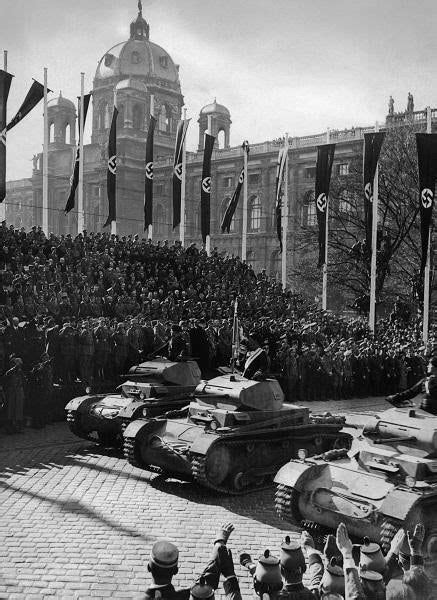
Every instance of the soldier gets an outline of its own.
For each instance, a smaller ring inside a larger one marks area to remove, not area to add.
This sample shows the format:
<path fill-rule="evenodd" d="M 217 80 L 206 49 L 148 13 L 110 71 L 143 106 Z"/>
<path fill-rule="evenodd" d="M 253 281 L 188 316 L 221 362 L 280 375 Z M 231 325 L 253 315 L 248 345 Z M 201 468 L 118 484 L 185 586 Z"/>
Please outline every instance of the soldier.
<path fill-rule="evenodd" d="M 105 381 L 106 368 L 110 351 L 110 342 L 109 333 L 105 325 L 105 320 L 101 318 L 98 325 L 94 330 L 94 370 L 96 378 L 101 381 Z"/>
<path fill-rule="evenodd" d="M 78 337 L 79 355 L 79 373 L 81 381 L 91 386 L 93 380 L 94 358 L 94 336 L 90 326 L 85 320 L 82 324 Z"/>
<path fill-rule="evenodd" d="M 7 400 L 7 423 L 6 430 L 8 433 L 21 432 L 23 428 L 24 412 L 24 388 L 25 384 L 24 375 L 22 370 L 23 362 L 21 358 L 11 355 L 10 360 L 11 367 L 6 372 L 4 376 L 5 386 L 5 392 Z"/>
<path fill-rule="evenodd" d="M 70 323 L 67 321 L 59 332 L 59 347 L 60 363 L 61 377 L 64 383 L 69 384 L 73 382 L 75 370 L 76 348 L 76 332 Z"/>
<path fill-rule="evenodd" d="M 171 326 L 171 336 L 169 341 L 168 346 L 169 359 L 173 361 L 179 360 L 187 355 L 187 347 L 184 336 L 182 333 L 182 328 L 178 325 L 175 324 Z"/>
<path fill-rule="evenodd" d="M 51 365 L 51 360 L 47 353 L 43 353 L 40 361 L 32 370 L 30 374 L 30 384 L 31 406 L 32 426 L 36 428 L 42 428 L 48 423 L 49 419 L 53 389 L 53 373 Z"/>
<path fill-rule="evenodd" d="M 126 373 L 126 363 L 128 355 L 128 338 L 126 333 L 125 328 L 123 323 L 118 323 L 116 330 L 112 335 L 112 343 L 114 347 L 113 355 L 116 374 L 119 375 Z"/>
<path fill-rule="evenodd" d="M 437 415 L 437 355 L 429 360 L 427 371 L 427 376 L 412 387 L 402 392 L 392 395 L 386 397 L 386 400 L 391 404 L 397 407 L 408 406 L 415 406 L 409 401 L 422 392 L 422 397 L 420 407 L 423 410 L 433 415 Z"/>

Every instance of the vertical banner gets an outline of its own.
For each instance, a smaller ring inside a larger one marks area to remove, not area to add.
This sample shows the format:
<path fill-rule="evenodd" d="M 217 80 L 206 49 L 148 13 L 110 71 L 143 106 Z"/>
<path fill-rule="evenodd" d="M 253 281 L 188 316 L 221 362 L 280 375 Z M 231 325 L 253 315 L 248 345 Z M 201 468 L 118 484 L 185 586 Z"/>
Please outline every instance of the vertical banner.
<path fill-rule="evenodd" d="M 154 147 L 154 133 L 156 122 L 156 118 L 150 115 L 146 146 L 145 169 L 145 180 L 144 203 L 144 230 L 147 231 L 149 226 L 153 224 L 153 186 L 154 156 L 153 145 Z"/>
<path fill-rule="evenodd" d="M 278 155 L 277 164 L 276 180 L 275 193 L 275 203 L 276 225 L 276 229 L 277 235 L 280 245 L 281 253 L 282 251 L 282 205 L 283 187 L 285 168 L 286 161 L 287 155 L 287 149 L 281 148 Z"/>
<path fill-rule="evenodd" d="M 6 194 L 6 139 L 7 129 L 6 125 L 7 113 L 7 102 L 12 79 L 12 75 L 4 70 L 0 70 L 0 202 L 4 201 Z"/>
<path fill-rule="evenodd" d="M 234 306 L 234 312 L 232 332 L 232 357 L 231 362 L 232 368 L 232 372 L 234 371 L 235 365 L 238 360 L 240 351 L 240 334 L 238 314 L 238 301 L 239 300 L 235 299 Z"/>
<path fill-rule="evenodd" d="M 420 205 L 421 227 L 421 237 L 422 253 L 420 271 L 422 275 L 427 261 L 428 241 L 432 221 L 432 211 L 434 203 L 435 183 L 437 172 L 437 134 L 427 134 L 417 133 L 416 137 L 418 161 Z"/>
<path fill-rule="evenodd" d="M 322 266 L 325 262 L 326 228 L 326 211 L 328 199 L 331 174 L 335 150 L 335 144 L 325 144 L 317 147 L 316 177 L 315 184 L 315 197 L 316 209 L 319 231 L 318 239 L 319 241 L 319 252 L 318 267 Z"/>
<path fill-rule="evenodd" d="M 80 145 L 80 130 L 76 149 L 75 160 L 73 168 L 73 172 L 70 178 L 70 190 L 66 205 L 64 211 L 65 216 L 73 209 L 75 205 L 75 196 L 79 180 L 79 167 Z M 87 113 L 91 96 L 91 93 L 84 96 L 84 128 L 86 120 Z M 78 112 L 78 120 L 80 123 L 80 96 L 77 104 L 79 105 Z"/>
<path fill-rule="evenodd" d="M 385 136 L 384 132 L 364 133 L 363 179 L 364 197 L 365 231 L 366 237 L 366 245 L 369 252 L 372 246 L 372 231 L 373 191 L 374 179 L 381 149 Z"/>
<path fill-rule="evenodd" d="M 235 213 L 238 203 L 241 191 L 244 181 L 244 166 L 239 176 L 237 184 L 232 197 L 227 205 L 225 213 L 222 220 L 221 227 L 221 233 L 230 233 L 230 229 L 233 217 Z"/>
<path fill-rule="evenodd" d="M 181 120 L 178 124 L 174 157 L 173 180 L 173 229 L 180 224 L 181 216 L 181 198 L 182 176 L 182 172 L 183 166 L 182 162 L 183 154 L 183 148 L 187 131 L 189 120 Z"/>
<path fill-rule="evenodd" d="M 15 126 L 43 99 L 44 95 L 44 85 L 35 80 L 34 80 L 22 104 L 13 119 L 8 123 L 7 127 L 7 131 L 11 130 Z M 49 89 L 46 91 L 51 92 Z"/>
<path fill-rule="evenodd" d="M 114 106 L 112 119 L 109 136 L 108 147 L 107 183 L 107 192 L 109 211 L 108 218 L 103 227 L 105 227 L 111 224 L 111 222 L 116 221 L 116 177 L 117 161 L 116 138 L 116 125 L 118 113 L 118 109 Z"/>
<path fill-rule="evenodd" d="M 205 132 L 205 140 L 202 175 L 201 186 L 201 231 L 203 244 L 206 244 L 206 239 L 209 234 L 210 236 L 210 208 L 211 186 L 211 158 L 215 140 L 215 137 Z"/>

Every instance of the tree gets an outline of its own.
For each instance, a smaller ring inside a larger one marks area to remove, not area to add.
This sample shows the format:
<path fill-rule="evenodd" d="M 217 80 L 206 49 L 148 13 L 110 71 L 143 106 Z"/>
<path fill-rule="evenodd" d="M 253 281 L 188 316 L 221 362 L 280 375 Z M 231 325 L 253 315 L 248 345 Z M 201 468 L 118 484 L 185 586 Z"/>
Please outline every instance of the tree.
<path fill-rule="evenodd" d="M 412 283 L 417 279 L 420 262 L 420 235 L 417 164 L 415 133 L 420 130 L 409 120 L 404 120 L 401 125 L 390 126 L 387 130 L 379 161 L 379 214 L 376 297 L 379 304 L 397 295 L 412 300 Z M 370 288 L 370 252 L 365 243 L 365 229 L 362 181 L 362 148 L 349 166 L 349 174 L 345 176 L 332 174 L 329 204 L 329 289 L 336 292 L 330 294 L 330 305 L 334 305 L 336 299 L 339 307 L 358 297 L 368 297 Z M 295 280 L 300 279 L 303 286 L 308 290 L 320 289 L 322 276 L 321 271 L 316 267 L 317 225 L 300 226 L 296 236 L 298 249 L 303 257 L 292 274 Z"/>

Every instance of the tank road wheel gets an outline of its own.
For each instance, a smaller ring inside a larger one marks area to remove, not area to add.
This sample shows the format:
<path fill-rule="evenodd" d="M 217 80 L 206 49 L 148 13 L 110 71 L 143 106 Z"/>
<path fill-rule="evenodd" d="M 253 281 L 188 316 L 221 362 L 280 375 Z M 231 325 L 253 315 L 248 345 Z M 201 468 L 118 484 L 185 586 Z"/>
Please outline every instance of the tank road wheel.
<path fill-rule="evenodd" d="M 81 418 L 79 414 L 75 411 L 68 411 L 67 416 L 67 421 L 70 431 L 76 436 L 84 439 L 89 440 L 89 435 L 83 428 L 81 424 Z"/>
<path fill-rule="evenodd" d="M 231 465 L 231 457 L 229 449 L 223 444 L 216 444 L 211 447 L 206 456 L 205 467 L 206 480 L 214 486 L 218 486 L 223 483 L 229 473 Z"/>
<path fill-rule="evenodd" d="M 284 521 L 298 525 L 302 522 L 302 516 L 298 507 L 300 493 L 294 488 L 279 483 L 275 495 L 275 506 L 278 516 Z"/>
<path fill-rule="evenodd" d="M 380 541 L 383 552 L 385 553 L 389 550 L 391 542 L 394 536 L 399 529 L 403 524 L 399 521 L 386 517 L 383 521 L 381 525 Z"/>

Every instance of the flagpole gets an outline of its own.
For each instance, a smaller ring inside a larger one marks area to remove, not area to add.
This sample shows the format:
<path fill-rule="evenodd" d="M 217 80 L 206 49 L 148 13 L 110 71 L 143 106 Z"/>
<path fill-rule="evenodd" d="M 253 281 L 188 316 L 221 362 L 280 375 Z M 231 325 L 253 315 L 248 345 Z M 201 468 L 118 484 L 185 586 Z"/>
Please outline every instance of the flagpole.
<path fill-rule="evenodd" d="M 286 154 L 284 166 L 283 187 L 282 203 L 281 208 L 282 241 L 281 268 L 281 276 L 282 286 L 285 291 L 287 283 L 287 250 L 288 216 L 288 148 L 289 142 L 288 133 L 286 133 L 285 138 L 284 147 Z"/>
<path fill-rule="evenodd" d="M 78 234 L 83 233 L 84 227 L 84 191 L 83 172 L 84 168 L 83 145 L 84 121 L 84 73 L 81 71 L 81 94 L 80 98 L 79 133 L 79 169 L 78 192 Z"/>
<path fill-rule="evenodd" d="M 375 334 L 376 310 L 376 287 L 377 265 L 377 238 L 378 216 L 378 182 L 379 168 L 377 163 L 374 177 L 373 186 L 372 215 L 372 237 L 371 260 L 370 287 L 369 321 L 369 328 L 372 333 Z M 379 131 L 379 126 L 377 121 L 374 129 L 375 133 Z"/>
<path fill-rule="evenodd" d="M 211 242 L 210 235 L 209 233 L 206 237 L 206 250 L 207 256 L 211 256 Z M 212 115 L 208 115 L 208 132 L 211 136 L 212 134 Z"/>
<path fill-rule="evenodd" d="M 423 309 L 423 339 L 424 345 L 428 343 L 429 318 L 430 298 L 430 276 L 431 252 L 432 220 L 428 232 L 427 256 L 424 274 L 424 286 Z M 426 133 L 430 134 L 432 132 L 431 113 L 431 109 L 428 105 L 426 109 L 426 116 L 427 122 Z"/>
<path fill-rule="evenodd" d="M 115 220 L 111 221 L 111 235 L 117 235 L 117 222 L 118 221 Z M 114 105 L 114 109 L 117 108 L 117 92 L 115 87 L 114 89 L 114 102 L 113 100 Z M 115 210 L 116 208 L 117 196 L 115 192 Z M 116 189 L 116 182 L 115 184 L 115 191 Z M 117 212 L 114 213 L 117 214 Z"/>
<path fill-rule="evenodd" d="M 185 245 L 185 207 L 186 185 L 186 135 L 184 138 L 182 149 L 182 168 L 181 191 L 181 210 L 180 231 L 179 229 L 180 237 L 180 241 L 183 248 Z M 184 107 L 183 116 L 183 120 L 186 121 L 187 111 Z"/>
<path fill-rule="evenodd" d="M 326 198 L 325 219 L 325 237 L 324 260 L 323 269 L 322 292 L 322 310 L 327 311 L 328 272 L 328 261 L 329 221 L 329 197 Z M 330 131 L 328 127 L 326 135 L 326 143 L 329 144 L 330 142 Z"/>
<path fill-rule="evenodd" d="M 44 68 L 44 132 L 43 155 L 43 187 L 42 210 L 42 225 L 43 233 L 48 237 L 49 222 L 48 215 L 48 154 L 49 136 L 47 102 L 47 68 Z"/>
<path fill-rule="evenodd" d="M 243 151 L 244 169 L 243 192 L 243 209 L 242 232 L 242 251 L 241 260 L 245 262 L 247 258 L 247 230 L 248 208 L 248 184 L 247 180 L 248 176 L 248 156 L 247 151 L 245 147 L 245 143 L 243 143 Z"/>
<path fill-rule="evenodd" d="M 4 221 L 6 221 L 6 198 L 4 201 L 0 203 L 0 224 Z M 7 72 L 8 64 L 8 51 L 4 49 L 3 56 L 3 69 L 6 73 Z"/>
<path fill-rule="evenodd" d="M 153 223 L 148 224 L 147 237 L 148 241 L 153 239 Z M 154 94 L 150 94 L 150 115 L 154 117 Z"/>

